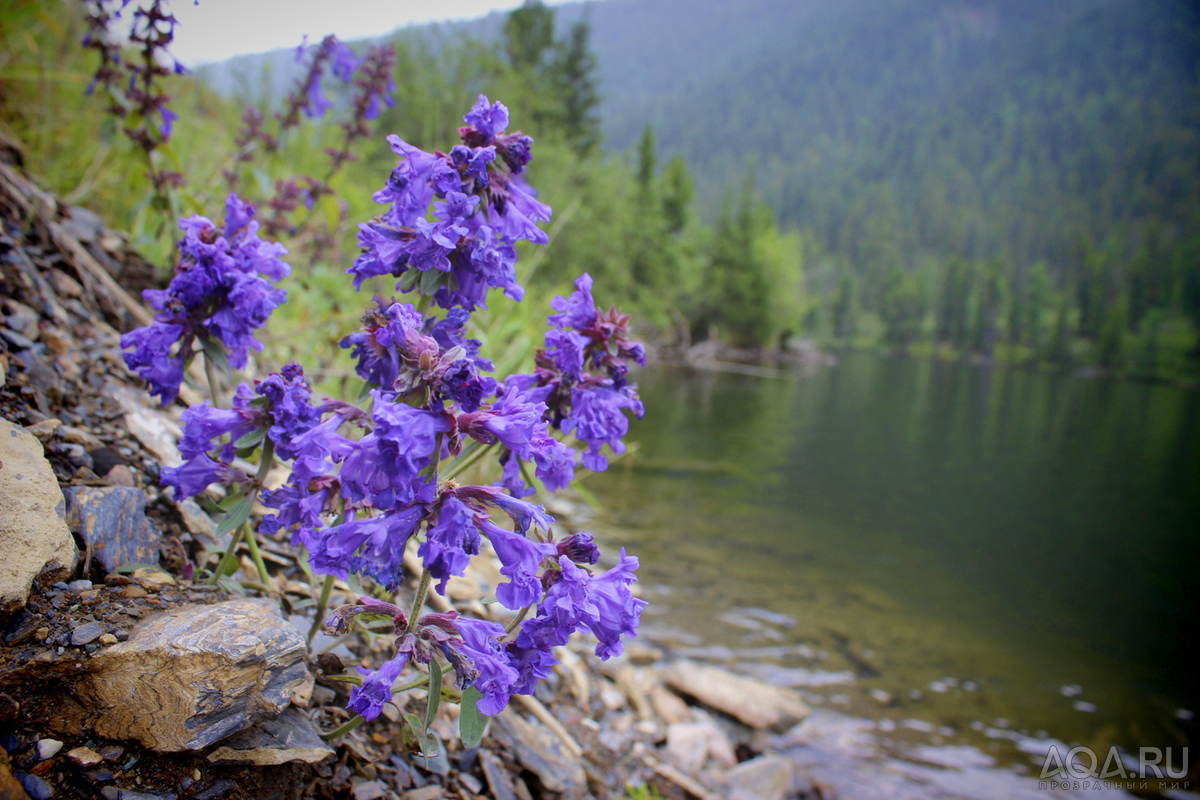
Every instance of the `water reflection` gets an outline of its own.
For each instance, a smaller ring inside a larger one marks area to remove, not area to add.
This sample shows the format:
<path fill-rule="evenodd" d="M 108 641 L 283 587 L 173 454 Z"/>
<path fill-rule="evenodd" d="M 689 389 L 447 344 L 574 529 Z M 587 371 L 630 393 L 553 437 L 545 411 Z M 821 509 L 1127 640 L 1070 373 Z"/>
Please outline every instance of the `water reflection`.
<path fill-rule="evenodd" d="M 590 484 L 606 504 L 604 520 L 642 556 L 642 574 L 654 604 L 647 630 L 682 647 L 761 648 L 780 642 L 809 651 L 769 660 L 782 668 L 855 673 L 858 688 L 844 703 L 898 720 L 919 715 L 962 732 L 1000 716 L 1069 741 L 1138 745 L 1179 744 L 1178 707 L 1197 710 L 1198 589 L 1191 580 L 1197 560 L 1200 505 L 1200 414 L 1197 393 L 1172 387 L 1100 382 L 960 365 L 851 356 L 838 367 L 807 378 L 779 380 L 648 370 L 639 377 L 648 415 L 631 433 L 639 452 Z M 796 620 L 790 627 L 734 610 L 748 607 Z M 1084 694 L 1067 698 L 1059 687 L 1079 684 Z"/>

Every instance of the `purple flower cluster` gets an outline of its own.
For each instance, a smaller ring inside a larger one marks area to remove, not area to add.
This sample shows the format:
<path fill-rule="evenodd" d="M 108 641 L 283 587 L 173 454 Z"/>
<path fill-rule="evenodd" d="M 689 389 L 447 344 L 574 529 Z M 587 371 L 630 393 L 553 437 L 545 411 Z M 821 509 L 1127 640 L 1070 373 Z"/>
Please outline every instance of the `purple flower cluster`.
<path fill-rule="evenodd" d="M 388 396 L 408 397 L 427 392 L 431 409 L 442 410 L 446 401 L 453 401 L 461 410 L 476 411 L 484 399 L 496 391 L 496 380 L 481 374 L 494 368 L 490 361 L 479 356 L 480 341 L 466 338 L 464 329 L 469 315 L 461 309 L 452 309 L 444 319 L 425 318 L 410 304 L 396 303 L 386 304 L 377 298 L 375 308 L 369 309 L 363 318 L 363 329 L 342 339 L 341 346 L 352 350 L 358 375 Z"/>
<path fill-rule="evenodd" d="M 396 632 L 397 655 L 375 670 L 360 668 L 364 684 L 352 691 L 349 708 L 369 720 L 375 717 L 392 698 L 392 686 L 408 662 L 426 663 L 440 650 L 457 674 L 461 686 L 472 685 L 483 695 L 477 706 L 485 716 L 502 712 L 513 694 L 532 694 L 538 680 L 547 677 L 558 660 L 552 652 L 578 630 L 589 629 L 597 639 L 596 654 L 606 660 L 622 653 L 621 635 L 635 636 L 644 602 L 631 593 L 638 561 L 621 550 L 618 565 L 597 576 L 579 564 L 594 563 L 597 554 L 589 534 L 578 534 L 561 543 L 538 545 L 513 532 L 504 539 L 493 535 L 492 542 L 506 570 L 523 571 L 532 576 L 528 605 L 539 604 L 537 613 L 515 637 L 506 636 L 504 628 L 494 622 L 460 617 L 456 612 L 424 615 L 410 631 L 404 611 L 393 605 L 363 596 L 361 605 L 341 607 L 326 624 L 331 633 L 345 632 L 348 620 L 359 614 L 392 615 Z"/>
<path fill-rule="evenodd" d="M 335 77 L 345 83 L 350 83 L 360 62 L 350 47 L 342 43 L 331 34 L 315 46 L 307 47 L 307 36 L 296 50 L 295 61 L 299 64 L 307 55 L 310 61 L 304 79 L 297 90 L 288 96 L 282 117 L 282 127 L 292 127 L 298 122 L 300 112 L 311 118 L 323 117 L 333 104 L 325 95 L 322 89 L 322 79 L 326 65 Z"/>
<path fill-rule="evenodd" d="M 368 278 L 385 275 L 399 276 L 398 291 L 419 290 L 445 309 L 486 307 L 487 290 L 498 287 L 511 299 L 520 300 L 525 292 L 516 279 L 516 240 L 547 243 L 547 236 L 536 224 L 550 220 L 551 208 L 536 200 L 536 193 L 521 176 L 530 159 L 531 138 L 519 132 L 507 133 L 508 108 L 481 95 L 476 105 L 463 117 L 467 125 L 458 130 L 462 142 L 447 153 L 422 151 L 394 135 L 387 138 L 401 159 L 383 188 L 374 195 L 376 202 L 389 205 L 387 213 L 359 227 L 359 246 L 364 250 L 347 272 L 354 276 L 356 289 Z M 432 202 L 432 220 L 428 218 Z"/>
<path fill-rule="evenodd" d="M 300 366 L 293 363 L 252 387 L 243 383 L 236 389 L 231 409 L 214 408 L 206 401 L 185 410 L 182 416 L 183 435 L 178 444 L 185 463 L 178 467 L 163 467 L 161 475 L 162 484 L 175 487 L 177 498 L 199 495 L 212 483 L 250 483 L 249 477 L 231 465 L 239 450 L 250 450 L 266 439 L 283 458 L 295 458 L 299 464 L 308 454 L 304 436 L 320 422 L 321 411 L 310 404 L 311 391 Z"/>
<path fill-rule="evenodd" d="M 545 404 L 549 426 L 570 433 L 588 446 L 582 457 L 583 465 L 596 472 L 606 470 L 609 462 L 600 449 L 606 444 L 616 454 L 624 453 L 623 437 L 628 433 L 628 420 L 624 412 L 631 411 L 640 418 L 645 412 L 634 385 L 628 382 L 629 361 L 640 365 L 646 363 L 643 345 L 629 339 L 630 318 L 613 307 L 603 313 L 597 306 L 591 292 L 593 281 L 586 272 L 575 283 L 576 291 L 567 297 L 556 297 L 551 304 L 555 312 L 547 318 L 552 327 L 545 336 L 545 347 L 536 352 L 534 373 L 508 377 L 505 389 L 524 399 Z M 505 484 L 517 496 L 527 491 L 517 474 L 505 471 Z M 560 474 L 569 482 L 571 476 L 561 467 Z M 539 462 L 539 478 L 543 467 Z"/>
<path fill-rule="evenodd" d="M 164 405 L 175 400 L 196 338 L 222 343 L 227 350 L 229 365 L 239 369 L 246 365 L 249 348 L 261 350 L 263 345 L 253 338 L 253 331 L 263 325 L 274 310 L 286 300 L 286 292 L 272 284 L 290 274 L 290 267 L 279 258 L 287 252 L 284 246 L 259 239 L 255 208 L 231 193 L 226 202 L 226 215 L 223 228 L 199 214 L 179 221 L 185 237 L 179 244 L 181 259 L 167 290 L 145 290 L 142 297 L 158 312 L 153 323 L 121 336 L 121 348 L 132 351 L 123 354 L 128 367 L 150 384 L 152 394 L 159 395 Z"/>

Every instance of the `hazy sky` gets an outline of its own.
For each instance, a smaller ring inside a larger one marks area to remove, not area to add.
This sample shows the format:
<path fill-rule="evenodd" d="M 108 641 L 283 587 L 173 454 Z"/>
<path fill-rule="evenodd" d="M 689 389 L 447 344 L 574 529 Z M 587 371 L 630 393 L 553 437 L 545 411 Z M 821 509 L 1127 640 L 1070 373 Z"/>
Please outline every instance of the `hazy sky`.
<path fill-rule="evenodd" d="M 176 0 L 170 5 L 179 23 L 172 52 L 181 62 L 190 67 L 244 53 L 253 53 L 298 45 L 305 34 L 315 42 L 330 32 L 344 39 L 381 35 L 405 24 L 479 17 L 495 10 L 507 11 L 520 5 L 522 0 L 201 0 L 198 5 L 188 0 Z M 564 0 L 550 0 L 551 4 Z"/>

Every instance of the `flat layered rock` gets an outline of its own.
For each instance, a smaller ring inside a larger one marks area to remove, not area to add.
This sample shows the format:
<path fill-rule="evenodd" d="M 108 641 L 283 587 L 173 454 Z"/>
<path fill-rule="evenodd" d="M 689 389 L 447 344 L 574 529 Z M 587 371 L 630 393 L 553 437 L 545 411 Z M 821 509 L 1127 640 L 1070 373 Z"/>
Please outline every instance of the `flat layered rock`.
<path fill-rule="evenodd" d="M 34 435 L 5 420 L 0 420 L 0 611 L 11 611 L 24 607 L 34 579 L 46 569 L 58 580 L 69 576 L 76 559 L 75 542 L 65 521 L 65 501 L 52 468 L 44 455 L 43 445 Z"/>
<path fill-rule="evenodd" d="M 263 721 L 275 719 L 288 706 L 292 690 L 303 682 L 308 670 L 304 662 L 305 640 L 280 614 L 277 605 L 266 599 L 240 599 L 209 605 L 186 606 L 146 618 L 134 628 L 128 641 L 104 649 L 89 662 L 88 672 L 77 681 L 76 690 L 91 708 L 100 709 L 90 723 L 97 735 L 114 739 L 134 738 L 147 748 L 162 752 L 198 750 Z"/>
<path fill-rule="evenodd" d="M 290 762 L 317 763 L 335 755 L 334 749 L 321 739 L 319 731 L 307 716 L 297 708 L 292 707 L 285 710 L 279 717 L 233 735 L 226 739 L 208 757 L 208 761 L 242 763 L 263 766 L 272 766 Z"/>
<path fill-rule="evenodd" d="M 680 694 L 694 698 L 704 705 L 729 715 L 751 727 L 761 729 L 782 729 L 802 720 L 812 712 L 794 691 L 751 680 L 714 667 L 704 666 L 688 661 L 679 661 L 661 669 L 659 673 L 663 682 Z"/>
<path fill-rule="evenodd" d="M 103 487 L 69 487 L 64 491 L 67 501 L 67 524 L 72 530 L 77 531 L 88 545 L 94 558 L 99 561 L 107 572 L 114 572 L 120 567 L 133 564 L 156 564 L 159 559 L 159 547 L 162 536 L 161 531 L 145 516 L 146 496 L 142 489 L 120 486 Z"/>

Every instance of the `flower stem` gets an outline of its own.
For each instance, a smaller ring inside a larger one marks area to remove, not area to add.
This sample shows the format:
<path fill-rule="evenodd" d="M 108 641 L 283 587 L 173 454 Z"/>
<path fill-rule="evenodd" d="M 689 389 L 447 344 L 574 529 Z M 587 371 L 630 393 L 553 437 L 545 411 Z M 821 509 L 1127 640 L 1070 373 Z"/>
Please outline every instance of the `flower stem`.
<path fill-rule="evenodd" d="M 219 396 L 217 387 L 218 383 L 214 363 L 207 353 L 204 354 L 205 372 L 210 392 L 212 408 L 219 408 Z"/>
<path fill-rule="evenodd" d="M 518 627 L 525 618 L 533 606 L 532 605 L 522 608 L 515 618 L 505 626 L 505 633 L 510 634 Z"/>
<path fill-rule="evenodd" d="M 410 633 L 415 630 L 420 612 L 424 604 L 431 581 L 431 574 L 428 569 L 423 569 L 420 578 L 418 586 L 410 612 L 408 625 L 406 631 Z"/>
<path fill-rule="evenodd" d="M 467 455 L 450 464 L 449 468 L 440 476 L 444 480 L 448 480 L 453 478 L 460 474 L 473 465 L 489 452 L 492 445 L 480 445 Z"/>
<path fill-rule="evenodd" d="M 245 529 L 246 533 L 245 539 L 250 553 L 251 558 L 255 565 L 261 582 L 268 587 L 270 587 L 270 576 L 267 570 L 260 551 L 254 531 L 248 524 Z"/>
<path fill-rule="evenodd" d="M 321 734 L 321 738 L 327 741 L 333 739 L 339 738 L 355 729 L 364 723 L 365 719 L 360 715 L 355 716 L 334 730 Z"/>
<path fill-rule="evenodd" d="M 220 579 L 225 573 L 230 564 L 233 560 L 235 552 L 240 542 L 245 525 L 241 526 L 232 534 L 229 546 L 221 558 L 212 576 L 206 581 L 210 585 L 216 585 Z"/>
<path fill-rule="evenodd" d="M 307 637 L 307 640 L 310 646 L 323 623 L 323 619 L 328 607 L 335 581 L 334 575 L 327 575 L 323 583 L 321 593 L 318 602 L 317 612 Z"/>

